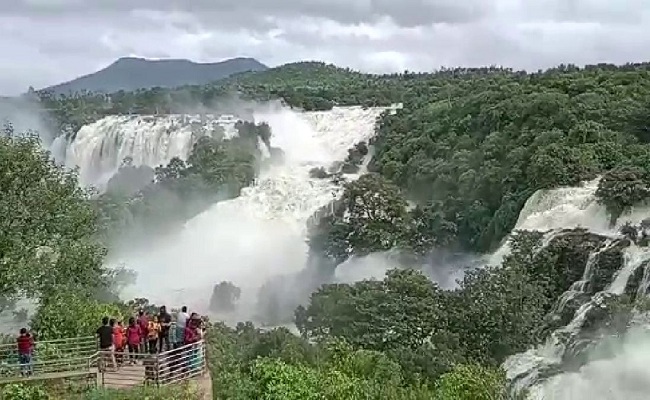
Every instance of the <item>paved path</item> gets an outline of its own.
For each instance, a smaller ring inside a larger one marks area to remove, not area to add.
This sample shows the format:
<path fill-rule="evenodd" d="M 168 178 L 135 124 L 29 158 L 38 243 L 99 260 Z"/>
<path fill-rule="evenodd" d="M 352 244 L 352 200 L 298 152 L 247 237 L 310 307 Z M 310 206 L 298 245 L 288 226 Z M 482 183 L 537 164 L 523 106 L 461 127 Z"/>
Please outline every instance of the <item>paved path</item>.
<path fill-rule="evenodd" d="M 117 372 L 114 372 L 110 370 L 104 373 L 98 375 L 98 386 L 114 389 L 127 388 L 144 384 L 145 378 L 145 370 L 144 366 L 140 364 L 134 365 L 124 365 L 119 368 Z"/>

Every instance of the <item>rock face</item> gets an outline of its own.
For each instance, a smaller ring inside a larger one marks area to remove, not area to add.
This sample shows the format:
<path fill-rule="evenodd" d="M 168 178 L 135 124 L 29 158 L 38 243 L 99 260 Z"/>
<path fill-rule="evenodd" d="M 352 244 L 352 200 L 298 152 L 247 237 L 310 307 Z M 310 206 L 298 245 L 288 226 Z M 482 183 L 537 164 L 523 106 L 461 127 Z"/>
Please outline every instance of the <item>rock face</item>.
<path fill-rule="evenodd" d="M 598 234 L 582 229 L 560 230 L 547 234 L 543 247 L 533 256 L 531 267 L 536 275 L 548 277 L 551 290 L 557 300 L 548 314 L 542 332 L 548 341 L 539 347 L 510 358 L 504 365 L 509 373 L 513 395 L 519 395 L 525 390 L 558 374 L 577 370 L 588 362 L 613 356 L 616 347 L 611 343 L 626 331 L 638 315 L 648 288 L 650 254 L 643 226 L 631 226 L 627 225 L 620 236 L 612 237 Z"/>

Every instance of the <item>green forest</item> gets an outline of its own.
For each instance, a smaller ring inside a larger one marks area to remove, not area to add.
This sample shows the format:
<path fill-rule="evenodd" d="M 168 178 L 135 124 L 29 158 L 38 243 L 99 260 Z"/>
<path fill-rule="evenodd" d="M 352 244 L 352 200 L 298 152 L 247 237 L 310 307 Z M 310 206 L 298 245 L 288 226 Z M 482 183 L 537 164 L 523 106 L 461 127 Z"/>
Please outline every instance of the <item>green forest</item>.
<path fill-rule="evenodd" d="M 500 68 L 448 69 L 430 73 L 371 75 L 316 62 L 287 64 L 264 72 L 242 74 L 206 86 L 121 92 L 110 95 L 87 93 L 56 97 L 44 92 L 29 95 L 46 110 L 49 123 L 62 134 L 73 135 L 82 125 L 112 114 L 181 112 L 186 108 L 226 106 L 236 99 L 261 101 L 280 99 L 289 106 L 304 110 L 325 110 L 344 105 L 385 106 L 401 101 L 403 109 L 380 117 L 369 173 L 350 183 L 330 213 L 319 212 L 307 238 L 311 254 L 321 259 L 325 274 L 350 256 L 397 249 L 422 258 L 439 248 L 485 255 L 499 246 L 513 228 L 526 199 L 537 190 L 569 186 L 602 176 L 596 195 L 614 221 L 629 208 L 650 198 L 650 64 L 566 66 L 530 73 Z M 501 364 L 509 356 L 542 342 L 552 330 L 569 322 L 573 315 L 554 315 L 561 294 L 582 276 L 588 254 L 604 242 L 604 237 L 575 228 L 544 245 L 541 232 L 514 233 L 510 253 L 500 265 L 469 271 L 455 290 L 444 290 L 416 269 L 392 269 L 383 280 L 321 285 L 292 314 L 299 336 L 284 328 L 262 329 L 245 320 L 233 328 L 213 320 L 206 339 L 215 399 L 328 400 L 369 399 L 504 400 L 511 397 Z M 265 124 L 238 123 L 239 137 L 225 140 L 218 131 L 197 141 L 187 161 L 176 159 L 151 171 L 125 162 L 102 196 L 79 187 L 77 174 L 54 163 L 35 136 L 13 131 L 9 125 L 0 137 L 0 292 L 2 309 L 11 310 L 19 297 L 35 298 L 39 307 L 29 326 L 43 339 L 92 334 L 103 313 L 128 314 L 132 305 L 119 300 L 115 293 L 132 278 L 127 270 L 108 270 L 103 263 L 108 247 L 137 228 L 149 232 L 171 230 L 215 202 L 233 197 L 253 182 L 261 168 L 259 138 L 269 146 L 270 128 Z M 641 277 L 636 277 L 622 295 L 609 298 L 610 310 L 590 317 L 589 331 L 617 336 L 640 301 L 635 296 Z M 596 267 L 597 275 L 588 290 L 591 295 L 602 289 L 622 263 L 622 247 L 612 246 Z M 7 400 L 58 398 L 39 385 L 11 385 L 3 388 Z M 152 391 L 131 396 L 158 399 L 199 398 L 197 393 Z M 81 395 L 89 399 L 116 399 L 125 394 L 92 392 Z M 574 368 L 587 361 L 579 351 L 568 362 Z M 275 148 L 273 162 L 281 161 L 281 152 Z M 175 217 L 151 224 L 169 213 Z"/>

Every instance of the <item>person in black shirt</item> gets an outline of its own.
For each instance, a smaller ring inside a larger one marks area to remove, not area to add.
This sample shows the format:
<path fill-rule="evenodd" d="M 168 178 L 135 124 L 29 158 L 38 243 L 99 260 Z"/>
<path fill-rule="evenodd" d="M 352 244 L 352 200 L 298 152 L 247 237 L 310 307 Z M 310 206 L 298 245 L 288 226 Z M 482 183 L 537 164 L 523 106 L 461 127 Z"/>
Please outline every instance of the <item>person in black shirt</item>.
<path fill-rule="evenodd" d="M 161 352 L 171 349 L 170 344 L 170 337 L 169 339 L 172 318 L 170 314 L 166 310 L 166 306 L 160 306 L 160 313 L 158 319 L 161 325 L 161 329 L 159 337 L 159 342 L 158 351 Z"/>
<path fill-rule="evenodd" d="M 109 317 L 103 317 L 102 321 L 102 325 L 97 329 L 96 333 L 99 339 L 100 359 L 100 364 L 99 366 L 100 370 L 105 370 L 105 364 L 107 360 L 110 360 L 114 369 L 117 368 L 114 351 L 113 340 L 113 330 L 109 323 Z"/>

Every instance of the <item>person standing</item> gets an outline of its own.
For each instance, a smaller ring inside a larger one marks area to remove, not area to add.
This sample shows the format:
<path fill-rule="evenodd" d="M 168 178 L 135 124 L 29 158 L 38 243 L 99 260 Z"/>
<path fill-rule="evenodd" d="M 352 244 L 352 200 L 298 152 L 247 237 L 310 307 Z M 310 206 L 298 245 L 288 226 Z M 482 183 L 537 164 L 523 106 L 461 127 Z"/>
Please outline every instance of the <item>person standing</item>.
<path fill-rule="evenodd" d="M 17 339 L 18 352 L 20 365 L 21 365 L 21 375 L 26 376 L 32 375 L 32 358 L 34 346 L 34 342 L 33 338 L 26 328 L 20 328 L 20 334 Z"/>
<path fill-rule="evenodd" d="M 109 317 L 102 317 L 102 325 L 97 329 L 96 334 L 99 339 L 99 347 L 101 356 L 100 359 L 100 365 L 99 367 L 100 371 L 105 371 L 107 361 L 110 360 L 112 364 L 113 369 L 117 371 L 117 366 L 114 353 L 113 340 L 113 330 L 109 324 Z"/>
<path fill-rule="evenodd" d="M 166 310 L 166 306 L 160 306 L 160 313 L 158 319 L 161 328 L 160 330 L 158 346 L 158 351 L 162 352 L 166 351 L 170 349 L 170 342 L 169 338 L 170 334 L 171 322 L 172 319 L 170 314 Z"/>
<path fill-rule="evenodd" d="M 136 322 L 135 317 L 130 317 L 128 322 L 129 324 L 126 331 L 127 342 L 128 346 L 130 362 L 131 365 L 135 364 L 137 360 L 137 355 L 142 338 L 141 328 Z"/>
<path fill-rule="evenodd" d="M 196 372 L 199 368 L 200 359 L 199 350 L 199 345 L 198 343 L 201 339 L 199 332 L 200 319 L 197 313 L 192 313 L 192 314 L 186 325 L 184 332 L 184 345 L 192 345 L 189 351 L 190 356 L 189 359 L 189 366 L 190 372 Z"/>
<path fill-rule="evenodd" d="M 189 316 L 187 312 L 187 306 L 183 306 L 180 311 L 177 315 L 176 322 L 176 330 L 174 347 L 177 348 L 183 346 L 184 340 L 184 332 Z"/>
<path fill-rule="evenodd" d="M 147 336 L 149 347 L 149 354 L 156 354 L 156 346 L 158 342 L 161 329 L 161 325 L 158 321 L 158 317 L 154 315 L 152 320 L 148 322 L 147 332 Z"/>
<path fill-rule="evenodd" d="M 139 325 L 141 332 L 141 337 L 140 352 L 144 354 L 148 351 L 148 331 L 149 317 L 146 311 L 141 309 L 139 311 L 139 315 L 137 319 L 137 324 Z"/>
<path fill-rule="evenodd" d="M 110 323 L 113 329 L 113 342 L 116 356 L 116 360 L 118 365 L 122 365 L 124 361 L 125 349 L 126 343 L 126 339 L 125 330 L 121 322 L 122 321 L 111 320 Z"/>

